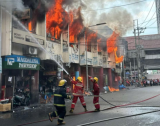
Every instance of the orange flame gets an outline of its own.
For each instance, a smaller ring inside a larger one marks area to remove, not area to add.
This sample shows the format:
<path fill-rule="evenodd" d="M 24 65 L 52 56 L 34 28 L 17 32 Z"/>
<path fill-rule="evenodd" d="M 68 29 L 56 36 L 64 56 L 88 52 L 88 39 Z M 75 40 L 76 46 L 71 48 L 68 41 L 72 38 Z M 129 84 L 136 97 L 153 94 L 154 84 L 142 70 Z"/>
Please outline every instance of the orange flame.
<path fill-rule="evenodd" d="M 95 33 L 91 33 L 87 35 L 87 43 L 96 42 L 97 42 L 97 33 L 93 32 Z"/>
<path fill-rule="evenodd" d="M 86 34 L 87 38 L 87 50 L 90 51 L 91 51 L 91 42 L 94 46 L 95 43 L 97 43 L 97 33 L 93 32 L 94 33 L 88 33 L 88 35 L 86 31 L 87 36 Z"/>
<path fill-rule="evenodd" d="M 31 20 L 28 24 L 28 30 L 31 31 L 32 31 L 32 22 Z"/>
<path fill-rule="evenodd" d="M 101 38 L 97 40 L 98 46 L 97 44 L 98 50 L 98 52 L 101 52 L 101 45 L 100 47 L 101 42 Z"/>
<path fill-rule="evenodd" d="M 60 38 L 60 35 L 62 31 L 61 29 L 64 16 L 63 14 L 65 14 L 65 12 L 63 8 L 62 9 L 62 4 L 63 0 L 55 0 L 55 3 L 47 13 L 46 16 L 46 23 L 47 33 L 52 33 L 50 34 L 56 38 L 56 39 Z"/>
<path fill-rule="evenodd" d="M 81 16 L 81 9 L 79 6 L 78 10 L 70 11 L 69 15 L 70 19 L 70 24 L 69 28 L 70 32 L 69 35 L 70 33 L 70 42 L 74 42 L 76 40 L 75 36 L 76 38 L 78 34 L 82 31 L 84 26 L 83 25 L 83 20 Z M 74 17 L 74 12 L 77 12 L 76 13 Z"/>
<path fill-rule="evenodd" d="M 119 36 L 120 35 L 115 32 L 113 32 L 110 38 L 107 39 L 107 52 L 109 53 L 113 53 L 114 51 L 115 57 L 115 62 L 117 63 L 121 63 L 123 60 L 123 56 L 119 57 L 117 57 L 117 49 L 118 49 L 116 44 L 117 40 L 117 39 Z"/>
<path fill-rule="evenodd" d="M 116 89 L 112 87 L 108 86 L 110 92 L 119 91 L 119 89 Z"/>
<path fill-rule="evenodd" d="M 110 53 L 114 52 L 114 50 L 116 47 L 117 36 L 118 38 L 119 36 L 119 34 L 117 34 L 114 32 L 113 32 L 110 38 L 107 39 L 107 52 Z"/>
<path fill-rule="evenodd" d="M 117 50 L 117 46 L 114 50 L 115 54 L 115 60 L 117 64 L 123 62 L 123 60 L 124 56 L 118 57 L 117 56 L 117 52 L 116 54 Z"/>
<path fill-rule="evenodd" d="M 70 36 L 70 41 L 73 42 L 76 40 L 75 37 L 76 36 L 82 31 L 83 27 L 83 21 L 81 15 L 81 8 L 78 8 L 78 10 L 71 11 L 68 13 L 63 9 L 63 5 L 62 5 L 64 0 L 55 0 L 55 3 L 50 9 L 47 13 L 46 16 L 46 25 L 47 33 L 51 33 L 51 36 L 57 38 L 55 39 L 59 39 L 61 34 L 63 30 L 65 30 L 68 24 L 69 24 L 70 34 L 69 32 Z"/>

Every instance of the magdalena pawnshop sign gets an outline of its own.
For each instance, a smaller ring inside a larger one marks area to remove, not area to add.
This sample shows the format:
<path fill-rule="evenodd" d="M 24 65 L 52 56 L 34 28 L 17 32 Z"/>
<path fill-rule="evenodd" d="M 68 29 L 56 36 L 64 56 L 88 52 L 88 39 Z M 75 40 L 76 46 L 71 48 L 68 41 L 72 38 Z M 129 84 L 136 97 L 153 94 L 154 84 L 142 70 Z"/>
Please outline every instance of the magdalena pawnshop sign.
<path fill-rule="evenodd" d="M 40 68 L 40 59 L 38 58 L 27 57 L 23 56 L 15 55 L 11 55 L 9 56 L 5 56 L 3 59 L 2 64 L 2 68 L 5 69 L 19 69 L 34 70 L 39 70 Z"/>

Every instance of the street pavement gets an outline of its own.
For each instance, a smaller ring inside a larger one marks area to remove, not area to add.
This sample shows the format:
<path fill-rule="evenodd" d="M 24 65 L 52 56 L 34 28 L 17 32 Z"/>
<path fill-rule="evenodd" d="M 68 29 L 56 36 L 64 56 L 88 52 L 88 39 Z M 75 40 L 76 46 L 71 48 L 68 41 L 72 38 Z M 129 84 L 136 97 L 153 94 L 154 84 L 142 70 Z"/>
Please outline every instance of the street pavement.
<path fill-rule="evenodd" d="M 133 115 L 157 110 L 160 110 L 160 96 L 154 98 L 147 101 L 136 104 L 129 106 L 118 108 L 116 108 L 104 111 L 99 112 L 89 113 L 78 115 L 74 115 L 65 117 L 66 126 L 76 126 L 100 120 L 115 118 L 117 117 Z M 24 110 L 15 111 L 15 113 L 0 113 L 0 125 L 5 126 L 17 126 L 21 124 L 26 124 L 32 122 L 37 122 L 37 123 L 25 125 L 28 126 L 57 126 L 57 122 L 56 118 L 52 123 L 48 120 L 47 121 L 48 117 L 47 114 L 50 112 L 55 110 L 52 104 L 46 104 L 48 105 L 44 105 L 38 106 L 34 108 L 27 108 Z M 160 94 L 160 86 L 153 86 L 155 87 L 134 88 L 132 87 L 129 89 L 122 90 L 118 92 L 109 93 L 105 94 L 101 94 L 102 97 L 111 103 L 115 105 L 121 105 L 125 104 L 132 103 L 144 100 Z M 120 119 L 115 119 L 98 123 L 92 124 L 90 125 L 93 126 L 146 126 L 158 126 L 160 122 L 160 112 L 156 112 L 154 113 L 146 114 L 144 115 L 136 116 Z M 93 96 L 86 96 L 85 99 L 87 106 L 88 110 L 91 111 L 95 109 L 93 103 L 92 104 Z M 78 101 L 76 105 L 74 113 L 77 114 L 83 112 L 84 110 L 80 102 Z M 101 110 L 108 108 L 113 107 L 101 99 L 100 100 Z M 71 102 L 70 100 L 66 100 L 67 116 L 69 113 Z M 39 122 L 36 121 L 41 121 Z"/>

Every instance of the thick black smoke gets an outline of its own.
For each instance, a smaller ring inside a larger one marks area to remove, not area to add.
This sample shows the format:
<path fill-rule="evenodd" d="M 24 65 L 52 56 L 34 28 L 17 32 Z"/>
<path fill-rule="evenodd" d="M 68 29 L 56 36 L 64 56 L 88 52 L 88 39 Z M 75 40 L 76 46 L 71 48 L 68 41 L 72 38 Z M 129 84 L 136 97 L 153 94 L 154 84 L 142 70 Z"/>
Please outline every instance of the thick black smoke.
<path fill-rule="evenodd" d="M 42 0 L 22 0 L 25 7 L 29 7 L 32 11 L 32 18 L 37 18 L 35 19 L 39 22 L 43 22 L 45 18 L 45 15 L 48 10 L 48 6 L 47 8 L 46 3 L 48 1 Z"/>
<path fill-rule="evenodd" d="M 37 21 L 41 22 L 44 21 L 45 17 L 45 15 L 53 4 L 55 3 L 55 0 L 22 0 L 23 4 L 25 7 L 29 7 L 32 10 L 33 14 L 31 14 L 37 17 Z M 86 7 L 84 3 L 80 0 L 63 0 L 63 6 L 64 8 L 69 10 L 74 8 L 75 7 L 80 6 L 84 8 L 85 7 Z"/>

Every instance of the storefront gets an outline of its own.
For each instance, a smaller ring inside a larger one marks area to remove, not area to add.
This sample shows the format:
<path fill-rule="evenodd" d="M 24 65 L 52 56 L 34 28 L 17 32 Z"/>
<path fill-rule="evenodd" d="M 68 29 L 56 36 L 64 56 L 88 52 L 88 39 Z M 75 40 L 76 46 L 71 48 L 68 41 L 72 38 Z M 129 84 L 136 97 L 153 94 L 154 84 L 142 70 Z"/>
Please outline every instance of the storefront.
<path fill-rule="evenodd" d="M 38 58 L 21 56 L 19 55 L 9 55 L 11 56 L 7 56 L 3 57 L 2 62 L 2 67 L 3 71 L 2 78 L 2 84 L 3 88 L 5 85 L 5 91 L 3 97 L 6 98 L 12 98 L 15 92 L 19 89 L 24 90 L 22 91 L 27 90 L 29 91 L 30 99 L 30 103 L 38 103 L 39 99 L 39 75 L 40 63 L 40 59 Z"/>
<path fill-rule="evenodd" d="M 58 83 L 61 76 L 61 72 L 60 74 L 58 66 L 53 60 L 44 60 L 42 61 L 41 62 L 41 68 L 40 73 L 39 77 L 40 75 L 39 81 L 40 79 L 39 85 L 39 89 L 41 96 L 47 95 L 46 96 L 50 97 L 52 96 L 55 89 Z"/>

